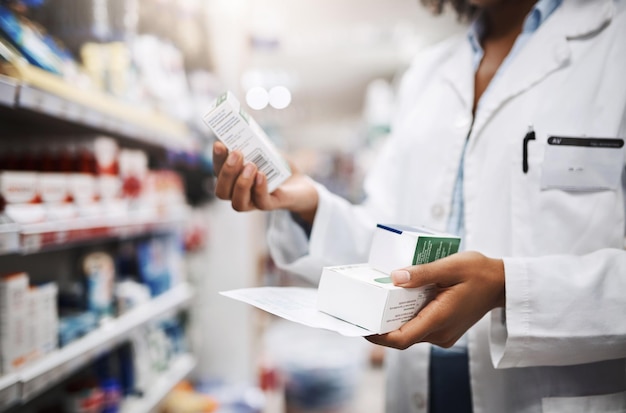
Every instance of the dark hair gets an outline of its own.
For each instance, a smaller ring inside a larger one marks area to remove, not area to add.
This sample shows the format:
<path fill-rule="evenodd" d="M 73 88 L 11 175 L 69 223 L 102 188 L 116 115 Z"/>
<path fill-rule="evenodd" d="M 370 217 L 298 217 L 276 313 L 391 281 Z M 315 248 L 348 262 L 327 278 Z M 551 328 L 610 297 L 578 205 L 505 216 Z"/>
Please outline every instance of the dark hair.
<path fill-rule="evenodd" d="M 430 11 L 436 15 L 441 15 L 447 5 L 451 6 L 456 13 L 459 21 L 469 21 L 474 17 L 477 11 L 476 7 L 470 4 L 469 0 L 421 0 L 422 4 L 427 7 Z"/>

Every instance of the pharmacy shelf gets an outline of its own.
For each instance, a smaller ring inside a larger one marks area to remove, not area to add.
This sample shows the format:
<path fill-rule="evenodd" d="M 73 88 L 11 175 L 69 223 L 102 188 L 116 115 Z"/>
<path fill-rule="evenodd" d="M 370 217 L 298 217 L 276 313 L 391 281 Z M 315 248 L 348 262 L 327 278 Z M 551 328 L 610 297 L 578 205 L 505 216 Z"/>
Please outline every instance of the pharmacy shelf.
<path fill-rule="evenodd" d="M 17 96 L 18 88 L 18 82 L 12 78 L 0 75 L 0 105 L 5 106 L 12 107 L 15 105 Z"/>
<path fill-rule="evenodd" d="M 11 106 L 17 111 L 29 118 L 29 114 L 34 117 L 43 115 L 70 125 L 78 126 L 155 146 L 182 151 L 192 151 L 196 148 L 193 136 L 185 124 L 155 111 L 133 105 L 101 92 L 82 89 L 65 81 L 60 77 L 20 61 L 5 65 L 4 69 L 10 75 L 0 77 L 0 102 L 6 106 Z"/>
<path fill-rule="evenodd" d="M 7 408 L 19 402 L 20 401 L 19 386 L 18 376 L 15 374 L 11 374 L 0 378 L 0 412 Z"/>
<path fill-rule="evenodd" d="M 50 354 L 26 367 L 17 373 L 17 383 L 19 387 L 19 400 L 23 403 L 27 402 L 66 378 L 79 369 L 91 363 L 101 355 L 111 350 L 128 339 L 135 330 L 153 320 L 166 315 L 173 314 L 189 305 L 193 294 L 191 288 L 186 284 L 182 284 L 175 287 L 150 301 L 103 325 L 85 336 Z"/>
<path fill-rule="evenodd" d="M 149 413 L 154 411 L 173 388 L 190 374 L 197 364 L 197 360 L 190 354 L 186 354 L 176 358 L 170 363 L 170 367 L 159 375 L 151 386 L 149 391 L 141 398 L 135 397 L 125 400 L 122 405 L 120 411 L 122 413 Z"/>
<path fill-rule="evenodd" d="M 167 217 L 156 217 L 151 214 L 131 214 L 126 216 L 110 217 L 86 217 L 67 220 L 59 220 L 14 226 L 3 231 L 0 226 L 0 255 L 14 253 L 18 253 L 23 255 L 63 248 L 64 249 L 91 242 L 102 241 L 108 239 L 122 239 L 161 232 L 170 231 L 180 226 L 184 222 L 185 210 Z"/>
<path fill-rule="evenodd" d="M 0 214 L 0 255 L 12 253 L 19 251 L 19 236 L 20 226 L 12 222 L 7 222 L 6 218 Z"/>

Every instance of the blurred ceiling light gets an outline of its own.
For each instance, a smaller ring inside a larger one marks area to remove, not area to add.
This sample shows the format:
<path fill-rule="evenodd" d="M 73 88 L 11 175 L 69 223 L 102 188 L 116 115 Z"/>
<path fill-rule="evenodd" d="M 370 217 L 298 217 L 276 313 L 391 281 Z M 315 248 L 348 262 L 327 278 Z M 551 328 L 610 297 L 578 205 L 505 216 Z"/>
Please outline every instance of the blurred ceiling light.
<path fill-rule="evenodd" d="M 260 110 L 265 108 L 268 104 L 270 100 L 270 96 L 267 91 L 267 90 L 262 87 L 252 87 L 246 94 L 246 101 L 249 107 L 255 110 Z"/>
<path fill-rule="evenodd" d="M 278 109 L 283 109 L 289 106 L 291 102 L 292 98 L 291 93 L 287 87 L 281 86 L 275 86 L 270 89 L 269 94 L 269 103 L 273 108 Z"/>
<path fill-rule="evenodd" d="M 244 72 L 241 77 L 241 85 L 244 90 L 249 90 L 252 88 L 257 87 L 264 84 L 264 79 L 265 79 L 264 75 L 260 70 L 251 69 Z"/>
<path fill-rule="evenodd" d="M 217 8 L 217 11 L 224 13 L 228 15 L 241 15 L 244 11 L 248 5 L 249 0 L 213 0 L 212 5 Z"/>

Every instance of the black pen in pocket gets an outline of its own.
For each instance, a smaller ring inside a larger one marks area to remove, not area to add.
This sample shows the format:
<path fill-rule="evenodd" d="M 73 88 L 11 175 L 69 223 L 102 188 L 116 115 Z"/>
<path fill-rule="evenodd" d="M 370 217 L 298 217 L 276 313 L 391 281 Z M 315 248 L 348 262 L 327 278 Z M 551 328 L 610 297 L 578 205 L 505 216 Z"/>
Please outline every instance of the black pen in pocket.
<path fill-rule="evenodd" d="M 524 174 L 526 174 L 527 173 L 529 168 L 528 163 L 528 142 L 536 139 L 535 136 L 535 132 L 533 127 L 529 125 L 529 129 L 528 131 L 523 139 L 523 143 L 522 154 L 523 157 L 522 162 L 522 169 Z"/>

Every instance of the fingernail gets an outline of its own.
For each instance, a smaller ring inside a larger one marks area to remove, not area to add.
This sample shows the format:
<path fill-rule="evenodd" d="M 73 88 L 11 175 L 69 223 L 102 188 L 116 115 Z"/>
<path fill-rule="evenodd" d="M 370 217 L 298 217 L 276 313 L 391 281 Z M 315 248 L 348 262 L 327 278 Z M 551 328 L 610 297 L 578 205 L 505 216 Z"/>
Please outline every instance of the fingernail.
<path fill-rule="evenodd" d="M 214 149 L 214 153 L 219 156 L 223 155 L 225 151 L 224 152 L 224 147 L 220 146 L 215 146 Z"/>
<path fill-rule="evenodd" d="M 263 182 L 264 177 L 262 173 L 257 173 L 256 176 L 256 183 L 257 185 L 261 185 Z"/>
<path fill-rule="evenodd" d="M 255 168 L 254 168 L 253 164 L 247 164 L 244 168 L 242 172 L 242 176 L 243 178 L 248 179 L 252 176 L 253 173 Z"/>
<path fill-rule="evenodd" d="M 238 162 L 239 158 L 239 154 L 235 152 L 232 152 L 229 156 L 227 160 L 227 164 L 230 166 L 233 166 Z"/>
<path fill-rule="evenodd" d="M 392 271 L 391 276 L 392 280 L 397 284 L 402 284 L 408 282 L 410 279 L 410 275 L 408 271 L 404 270 L 395 270 L 397 271 Z"/>

